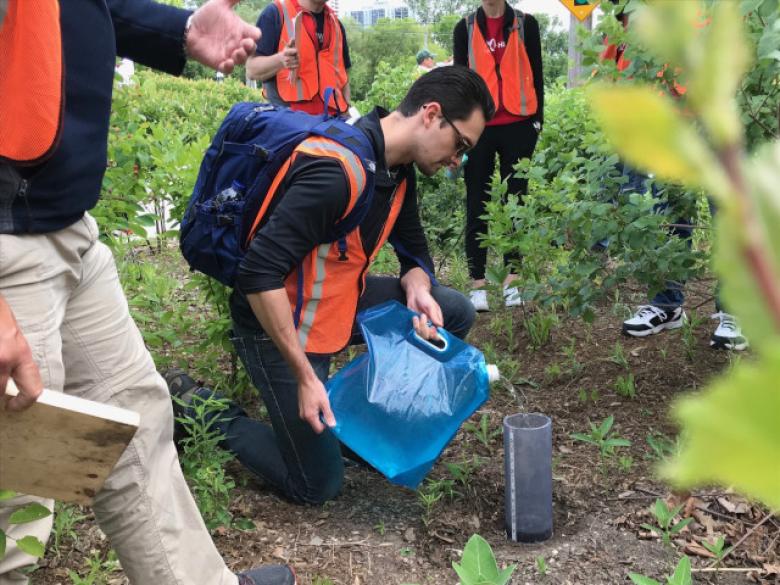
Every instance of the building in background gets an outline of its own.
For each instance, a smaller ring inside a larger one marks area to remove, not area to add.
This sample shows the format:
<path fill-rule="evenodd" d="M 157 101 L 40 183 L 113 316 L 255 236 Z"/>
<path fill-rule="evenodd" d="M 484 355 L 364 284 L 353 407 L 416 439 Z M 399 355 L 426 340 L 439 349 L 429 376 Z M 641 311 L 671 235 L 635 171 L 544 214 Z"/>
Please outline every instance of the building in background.
<path fill-rule="evenodd" d="M 364 27 L 374 26 L 380 18 L 398 19 L 413 18 L 413 14 L 403 1 L 397 0 L 378 0 L 373 2 L 366 0 L 361 0 L 358 2 L 351 2 L 349 10 L 343 9 L 339 16 L 345 16 L 351 18 L 359 24 Z M 330 0 L 330 4 L 333 5 L 333 0 Z"/>

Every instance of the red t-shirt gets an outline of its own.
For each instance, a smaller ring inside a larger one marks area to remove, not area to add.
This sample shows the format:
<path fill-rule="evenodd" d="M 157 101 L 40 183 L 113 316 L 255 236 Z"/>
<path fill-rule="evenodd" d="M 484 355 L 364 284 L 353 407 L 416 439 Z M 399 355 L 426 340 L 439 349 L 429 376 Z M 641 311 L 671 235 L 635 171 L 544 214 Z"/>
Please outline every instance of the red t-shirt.
<path fill-rule="evenodd" d="M 504 53 L 506 48 L 506 43 L 503 35 L 504 15 L 494 18 L 486 17 L 486 42 L 495 60 L 496 68 L 500 65 Z M 504 125 L 527 119 L 529 117 L 523 116 L 519 116 L 512 114 L 505 109 L 503 102 L 496 105 L 496 113 L 492 120 L 486 124 L 489 126 Z M 498 83 L 499 91 L 499 100 L 502 101 L 502 81 L 499 77 Z"/>

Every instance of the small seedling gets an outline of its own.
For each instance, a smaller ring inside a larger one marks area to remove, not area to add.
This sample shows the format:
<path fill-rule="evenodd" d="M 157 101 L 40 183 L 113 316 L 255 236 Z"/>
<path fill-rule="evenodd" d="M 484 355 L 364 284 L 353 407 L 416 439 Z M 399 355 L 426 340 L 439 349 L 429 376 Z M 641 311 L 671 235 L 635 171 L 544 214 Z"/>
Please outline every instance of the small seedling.
<path fill-rule="evenodd" d="M 595 404 L 598 400 L 600 396 L 600 392 L 596 389 L 592 389 L 589 391 L 585 389 L 580 389 L 578 392 L 578 398 L 581 403 L 587 403 L 589 400 Z"/>
<path fill-rule="evenodd" d="M 86 519 L 87 516 L 79 513 L 79 509 L 75 506 L 56 501 L 54 516 L 52 535 L 53 537 L 52 550 L 58 558 L 61 554 L 61 548 L 66 537 L 75 542 L 77 539 L 77 534 L 75 528 L 76 524 Z"/>
<path fill-rule="evenodd" d="M 630 472 L 633 466 L 634 461 L 631 456 L 620 456 L 618 459 L 618 463 L 621 470 L 626 473 Z"/>
<path fill-rule="evenodd" d="M 674 573 L 671 577 L 666 577 L 666 585 L 692 585 L 691 566 L 690 560 L 687 556 L 683 556 L 678 563 Z M 629 576 L 632 582 L 636 585 L 661 585 L 658 581 L 636 573 L 630 573 Z"/>
<path fill-rule="evenodd" d="M 373 526 L 373 528 L 380 536 L 384 536 L 386 529 L 385 524 L 383 520 L 380 520 L 377 524 Z"/>
<path fill-rule="evenodd" d="M 670 546 L 672 536 L 677 534 L 685 527 L 692 522 L 693 518 L 686 518 L 674 523 L 674 518 L 679 514 L 683 507 L 682 504 L 670 510 L 665 502 L 659 498 L 655 502 L 652 512 L 656 519 L 657 525 L 642 524 L 641 526 L 647 530 L 661 534 L 663 543 Z"/>
<path fill-rule="evenodd" d="M 533 349 L 538 349 L 544 346 L 550 341 L 553 328 L 558 324 L 558 318 L 556 313 L 537 310 L 523 321 L 524 327 L 528 335 L 530 344 Z"/>
<path fill-rule="evenodd" d="M 494 554 L 489 544 L 479 534 L 473 534 L 467 543 L 463 552 L 461 563 L 453 562 L 452 566 L 460 579 L 460 585 L 470 585 L 474 584 L 485 585 L 507 585 L 517 565 L 511 565 L 503 570 L 499 570 Z"/>
<path fill-rule="evenodd" d="M 632 373 L 628 373 L 627 376 L 619 376 L 615 382 L 615 390 L 618 395 L 632 399 L 636 397 L 636 389 L 634 377 Z"/>
<path fill-rule="evenodd" d="M 691 312 L 687 317 L 680 329 L 686 356 L 689 362 L 693 362 L 695 357 L 696 342 L 695 333 L 696 330 L 704 321 L 703 317 L 701 317 L 695 312 Z"/>
<path fill-rule="evenodd" d="M 408 546 L 406 547 L 402 547 L 399 551 L 400 556 L 406 558 L 406 557 L 410 557 L 414 555 L 414 548 Z"/>
<path fill-rule="evenodd" d="M 546 576 L 549 570 L 549 568 L 543 556 L 539 554 L 535 560 L 537 570 L 541 576 Z"/>
<path fill-rule="evenodd" d="M 501 434 L 501 429 L 497 429 L 489 430 L 490 417 L 487 413 L 483 413 L 478 424 L 470 422 L 464 423 L 463 428 L 467 431 L 472 432 L 475 436 L 484 446 L 489 448 L 492 441 L 495 437 Z"/>
<path fill-rule="evenodd" d="M 631 446 L 631 440 L 615 437 L 611 437 L 610 435 L 614 421 L 614 417 L 610 415 L 598 426 L 589 421 L 590 429 L 590 434 L 578 433 L 574 433 L 570 435 L 573 439 L 594 445 L 599 448 L 600 456 L 602 460 L 612 456 L 617 448 Z"/>
<path fill-rule="evenodd" d="M 424 488 L 417 490 L 418 499 L 423 509 L 423 514 L 422 519 L 425 526 L 428 526 L 432 520 L 432 513 L 435 506 L 438 501 L 441 500 L 444 494 L 438 483 L 429 481 Z"/>
<path fill-rule="evenodd" d="M 706 540 L 702 540 L 701 543 L 707 550 L 715 556 L 716 581 L 717 579 L 719 570 L 725 557 L 731 551 L 732 547 L 725 548 L 725 540 L 723 536 L 719 536 L 714 543 L 711 543 Z"/>
<path fill-rule="evenodd" d="M 615 363 L 624 369 L 629 370 L 630 366 L 622 345 L 618 342 L 616 342 L 611 354 L 609 358 L 611 362 Z"/>
<path fill-rule="evenodd" d="M 658 460 L 662 460 L 674 453 L 676 449 L 676 443 L 666 436 L 660 433 L 654 432 L 646 436 L 646 441 L 652 451 L 647 456 L 647 457 Z"/>

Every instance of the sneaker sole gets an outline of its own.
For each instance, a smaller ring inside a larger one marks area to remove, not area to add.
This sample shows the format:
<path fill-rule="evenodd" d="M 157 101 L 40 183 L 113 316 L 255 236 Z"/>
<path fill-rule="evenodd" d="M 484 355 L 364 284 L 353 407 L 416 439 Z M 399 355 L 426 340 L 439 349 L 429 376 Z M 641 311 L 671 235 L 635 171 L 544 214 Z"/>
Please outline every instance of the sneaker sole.
<path fill-rule="evenodd" d="M 745 341 L 738 343 L 734 343 L 726 339 L 720 338 L 714 338 L 710 340 L 710 346 L 714 349 L 724 350 L 743 351 L 748 348 L 749 344 Z"/>
<path fill-rule="evenodd" d="M 650 329 L 642 330 L 631 330 L 624 327 L 621 331 L 625 334 L 634 337 L 644 337 L 659 333 L 664 330 L 672 330 L 677 329 L 683 326 L 684 321 L 682 319 L 675 321 L 661 324 Z"/>

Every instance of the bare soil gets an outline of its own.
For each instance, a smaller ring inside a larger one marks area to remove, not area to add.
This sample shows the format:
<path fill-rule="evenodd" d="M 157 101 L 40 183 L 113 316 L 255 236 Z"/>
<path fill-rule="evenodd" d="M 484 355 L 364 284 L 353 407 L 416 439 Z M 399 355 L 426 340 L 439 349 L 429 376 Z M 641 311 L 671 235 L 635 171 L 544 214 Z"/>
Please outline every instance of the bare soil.
<path fill-rule="evenodd" d="M 691 557 L 695 568 L 694 583 L 777 583 L 780 570 L 780 519 L 725 489 L 705 489 L 690 493 L 674 493 L 656 478 L 647 436 L 652 433 L 674 437 L 677 429 L 667 416 L 671 402 L 680 394 L 697 389 L 730 365 L 730 354 L 708 348 L 713 325 L 708 319 L 698 327 L 688 353 L 680 330 L 637 340 L 621 336 L 622 315 L 613 304 L 604 306 L 591 326 L 570 318 L 561 321 L 548 344 L 537 350 L 530 348 L 520 309 L 480 315 L 470 340 L 480 348 L 489 342 L 501 356 L 514 358 L 520 366 L 511 383 L 494 389 L 492 397 L 472 419 L 475 424 L 486 413 L 492 431 L 499 430 L 503 416 L 520 411 L 547 413 L 553 419 L 555 536 L 536 546 L 508 542 L 504 532 L 503 449 L 500 433 L 483 445 L 474 432 L 461 429 L 430 476 L 433 480 L 452 478 L 444 463 L 479 462 L 466 483 L 454 485 L 457 494 L 441 499 L 427 516 L 416 493 L 390 484 L 379 474 L 361 467 L 348 467 L 343 492 L 336 500 L 318 508 L 295 506 L 276 495 L 232 463 L 230 469 L 238 484 L 232 504 L 233 514 L 254 520 L 256 531 L 219 528 L 213 538 L 230 567 L 240 570 L 263 563 L 288 562 L 295 566 L 302 584 L 375 585 L 423 584 L 456 585 L 458 579 L 451 567 L 471 535 L 478 532 L 490 542 L 501 564 L 517 564 L 512 584 L 627 584 L 629 572 L 642 573 L 664 582 L 683 553 Z M 58 557 L 50 550 L 31 582 L 42 585 L 69 584 L 68 569 L 84 574 L 93 549 L 105 553 L 109 546 L 85 508 L 88 518 L 77 526 L 77 540 L 66 539 Z M 657 497 L 684 505 L 683 514 L 695 519 L 668 547 L 640 524 L 654 522 L 649 510 Z M 632 445 L 603 463 L 594 447 L 571 439 L 571 433 L 587 431 L 589 421 L 599 422 L 613 414 L 616 435 L 632 440 Z M 724 562 L 725 572 L 701 571 L 712 563 L 700 541 L 718 535 L 725 535 L 728 546 L 740 543 Z M 689 305 L 704 317 L 715 310 L 704 292 L 708 283 L 691 283 Z M 630 371 L 636 380 L 636 398 L 617 396 L 614 381 Z M 618 341 L 628 359 L 629 371 L 611 359 Z M 127 582 L 120 570 L 99 581 L 119 585 Z M 642 296 L 625 289 L 621 292 L 627 307 Z M 536 557 L 543 557 L 548 568 L 545 575 L 538 570 Z M 514 326 L 501 328 L 495 319 L 511 318 Z M 513 330 L 514 340 L 507 339 L 506 330 Z"/>

